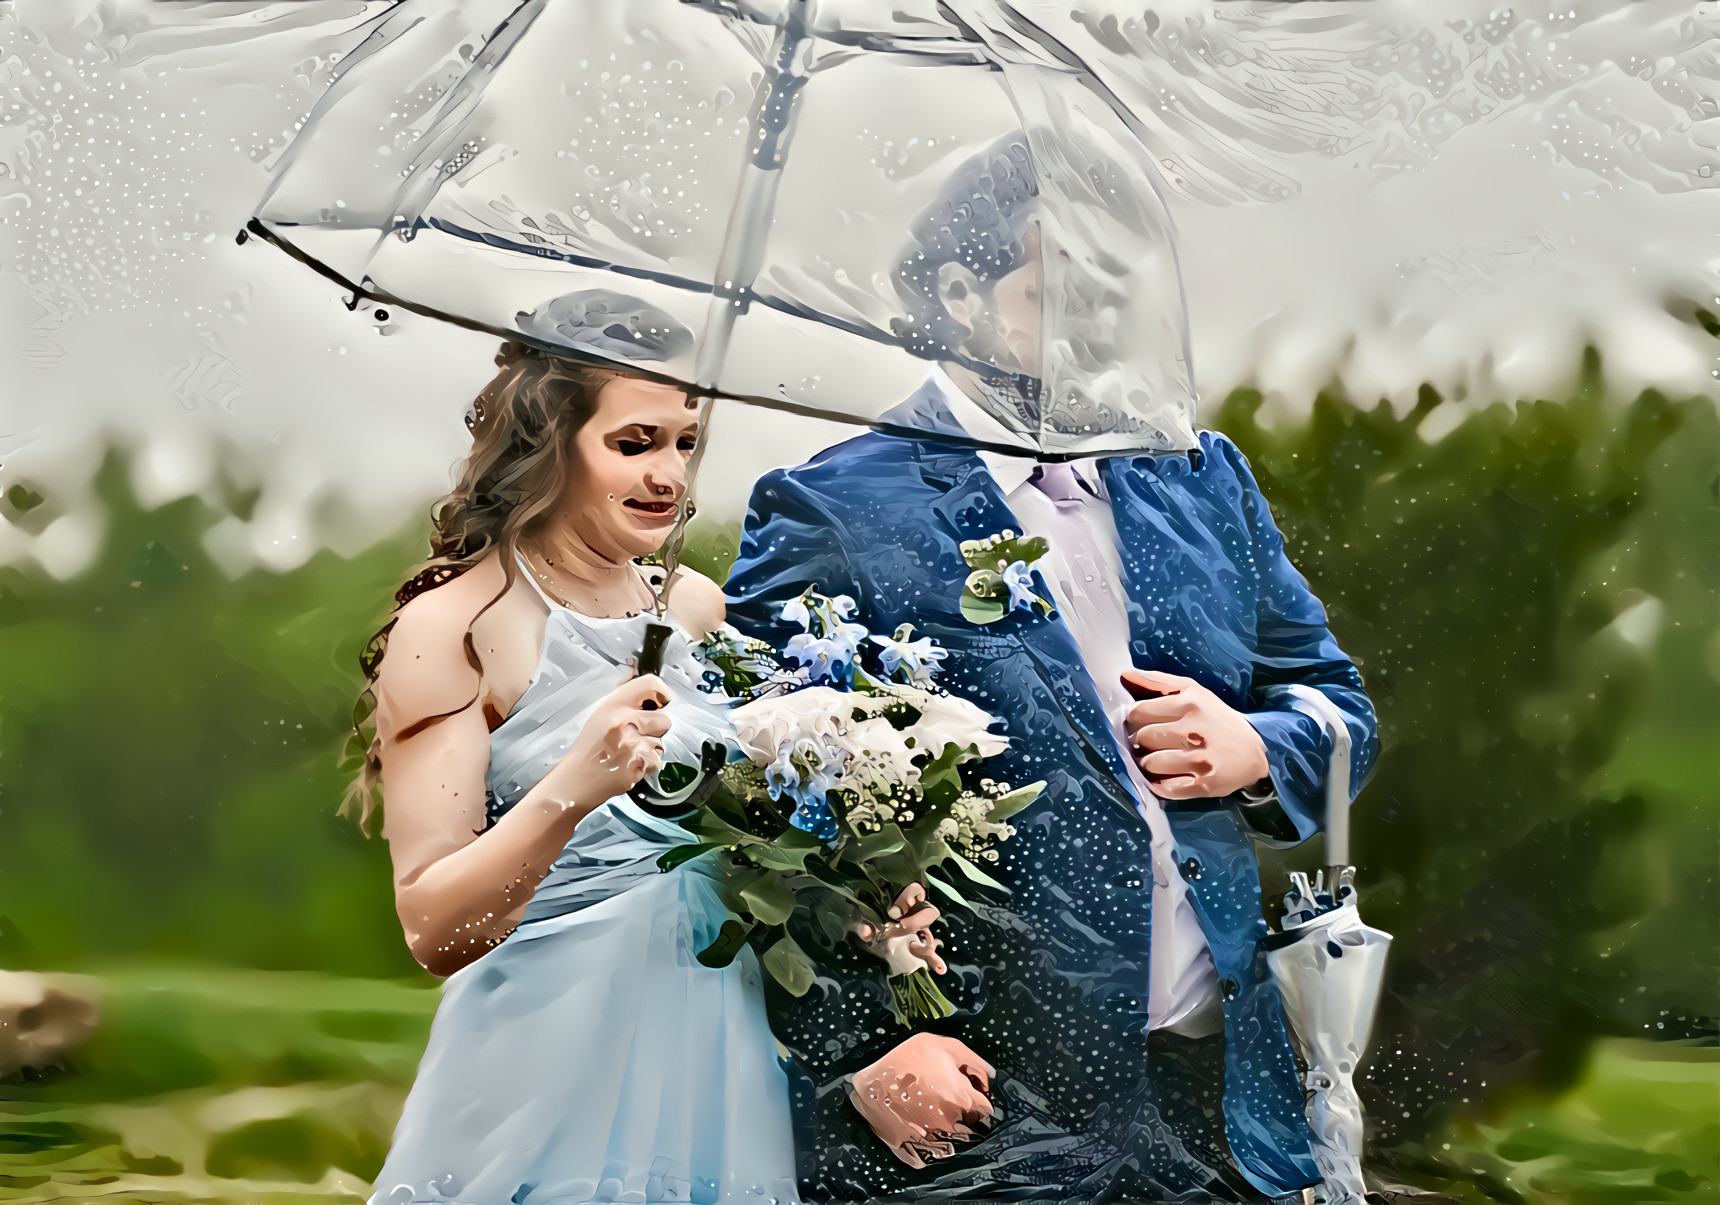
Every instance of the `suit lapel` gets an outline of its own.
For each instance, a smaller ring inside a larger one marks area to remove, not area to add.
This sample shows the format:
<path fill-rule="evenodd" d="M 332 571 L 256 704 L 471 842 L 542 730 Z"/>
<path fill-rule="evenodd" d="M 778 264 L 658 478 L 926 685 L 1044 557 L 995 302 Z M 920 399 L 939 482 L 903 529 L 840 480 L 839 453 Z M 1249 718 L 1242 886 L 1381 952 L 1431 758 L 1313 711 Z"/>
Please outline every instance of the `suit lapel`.
<path fill-rule="evenodd" d="M 1093 683 L 1070 630 L 1059 613 L 1046 617 L 1037 610 L 1013 611 L 986 631 L 1019 642 L 1051 697 L 1055 700 L 1081 745 L 1083 758 L 1091 765 L 1117 807 L 1133 819 L 1139 819 L 1139 803 Z M 980 539 L 1008 529 L 1018 531 L 1023 529 L 992 477 L 974 451 L 943 444 L 921 444 L 921 479 L 939 492 L 929 505 L 958 540 Z M 1041 578 L 1039 588 L 1042 597 L 1051 597 Z"/>

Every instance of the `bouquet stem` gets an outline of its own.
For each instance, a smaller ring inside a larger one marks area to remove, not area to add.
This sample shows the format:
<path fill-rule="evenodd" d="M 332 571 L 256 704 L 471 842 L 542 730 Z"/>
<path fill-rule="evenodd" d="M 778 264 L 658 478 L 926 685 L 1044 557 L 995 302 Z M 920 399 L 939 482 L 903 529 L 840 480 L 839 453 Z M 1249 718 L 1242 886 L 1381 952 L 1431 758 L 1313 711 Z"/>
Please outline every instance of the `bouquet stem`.
<path fill-rule="evenodd" d="M 950 1016 L 955 1010 L 953 1004 L 945 997 L 927 968 L 922 967 L 910 974 L 892 977 L 889 981 L 893 995 L 894 1010 L 898 1019 L 905 1027 L 913 1028 L 915 1022 L 941 1019 Z"/>

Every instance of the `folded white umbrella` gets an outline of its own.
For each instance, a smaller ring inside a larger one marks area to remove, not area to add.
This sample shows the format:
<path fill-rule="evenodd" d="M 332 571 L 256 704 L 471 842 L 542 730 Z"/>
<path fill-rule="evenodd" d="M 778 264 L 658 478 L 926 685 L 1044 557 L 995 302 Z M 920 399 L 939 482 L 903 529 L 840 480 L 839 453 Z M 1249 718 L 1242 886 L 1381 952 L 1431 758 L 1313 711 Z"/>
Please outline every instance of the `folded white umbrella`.
<path fill-rule="evenodd" d="M 1306 1067 L 1307 1114 L 1327 1205 L 1350 1205 L 1366 1195 L 1361 1166 L 1365 1123 L 1352 1079 L 1367 1048 L 1376 1003 L 1380 994 L 1391 935 L 1366 925 L 1360 917 L 1349 852 L 1350 737 L 1340 711 L 1318 690 L 1297 685 L 1283 687 L 1293 706 L 1316 719 L 1334 740 L 1326 790 L 1327 867 L 1310 882 L 1306 873 L 1292 873 L 1292 888 L 1286 895 L 1283 931 L 1268 940 L 1267 962 L 1279 986 L 1296 1047 Z"/>

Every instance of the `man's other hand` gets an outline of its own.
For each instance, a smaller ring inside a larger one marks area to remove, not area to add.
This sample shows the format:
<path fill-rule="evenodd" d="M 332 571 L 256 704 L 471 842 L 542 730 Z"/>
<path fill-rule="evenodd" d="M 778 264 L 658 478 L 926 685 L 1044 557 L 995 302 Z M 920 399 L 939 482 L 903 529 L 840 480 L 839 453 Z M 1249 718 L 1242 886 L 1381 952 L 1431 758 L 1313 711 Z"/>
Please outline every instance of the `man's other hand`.
<path fill-rule="evenodd" d="M 854 1074 L 848 1086 L 851 1101 L 877 1135 L 901 1161 L 919 1170 L 927 1161 L 953 1154 L 953 1142 L 971 1137 L 977 1124 L 994 1114 L 986 1094 L 992 1069 L 959 1040 L 922 1031 L 909 1037 L 876 1062 Z"/>
<path fill-rule="evenodd" d="M 1191 678 L 1131 669 L 1121 675 L 1122 682 L 1138 700 L 1125 716 L 1124 725 L 1130 744 L 1140 751 L 1136 761 L 1157 795 L 1168 800 L 1219 798 L 1260 782 L 1269 772 L 1264 742 L 1248 719 Z"/>

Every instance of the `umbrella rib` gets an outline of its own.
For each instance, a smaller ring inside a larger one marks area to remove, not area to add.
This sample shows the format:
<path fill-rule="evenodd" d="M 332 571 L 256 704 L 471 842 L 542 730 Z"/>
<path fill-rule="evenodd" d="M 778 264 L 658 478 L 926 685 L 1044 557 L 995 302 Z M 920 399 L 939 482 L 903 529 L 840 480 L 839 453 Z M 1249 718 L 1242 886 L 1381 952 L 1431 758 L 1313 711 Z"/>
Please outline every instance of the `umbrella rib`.
<path fill-rule="evenodd" d="M 371 300 L 472 331 L 530 345 L 555 356 L 613 367 L 615 363 L 530 336 L 517 330 L 492 325 L 404 299 L 382 290 L 357 284 L 253 217 L 244 230 L 272 245 L 326 279 L 353 294 L 354 300 L 347 308 L 355 309 L 359 299 Z M 707 386 L 700 392 L 713 398 L 852 427 L 862 427 L 906 438 L 926 440 L 927 432 L 875 419 L 861 418 L 771 396 L 733 392 Z M 960 447 L 1052 463 L 1081 459 L 1141 455 L 1140 445 L 1120 445 L 1114 448 L 1062 453 L 1053 453 L 939 432 L 937 441 Z M 686 385 L 685 380 L 638 365 L 627 365 L 628 373 L 672 385 Z M 793 313 L 783 307 L 761 297 L 762 304 Z"/>
<path fill-rule="evenodd" d="M 906 341 L 901 337 L 872 326 L 824 314 L 757 291 L 750 286 L 730 288 L 683 276 L 627 266 L 596 258 L 520 242 L 497 235 L 469 230 L 442 219 L 421 220 L 419 225 L 448 235 L 509 251 L 562 261 L 576 266 L 605 271 L 699 294 L 716 296 L 742 302 L 744 307 L 754 303 L 786 315 L 826 326 L 888 346 L 907 351 Z"/>

